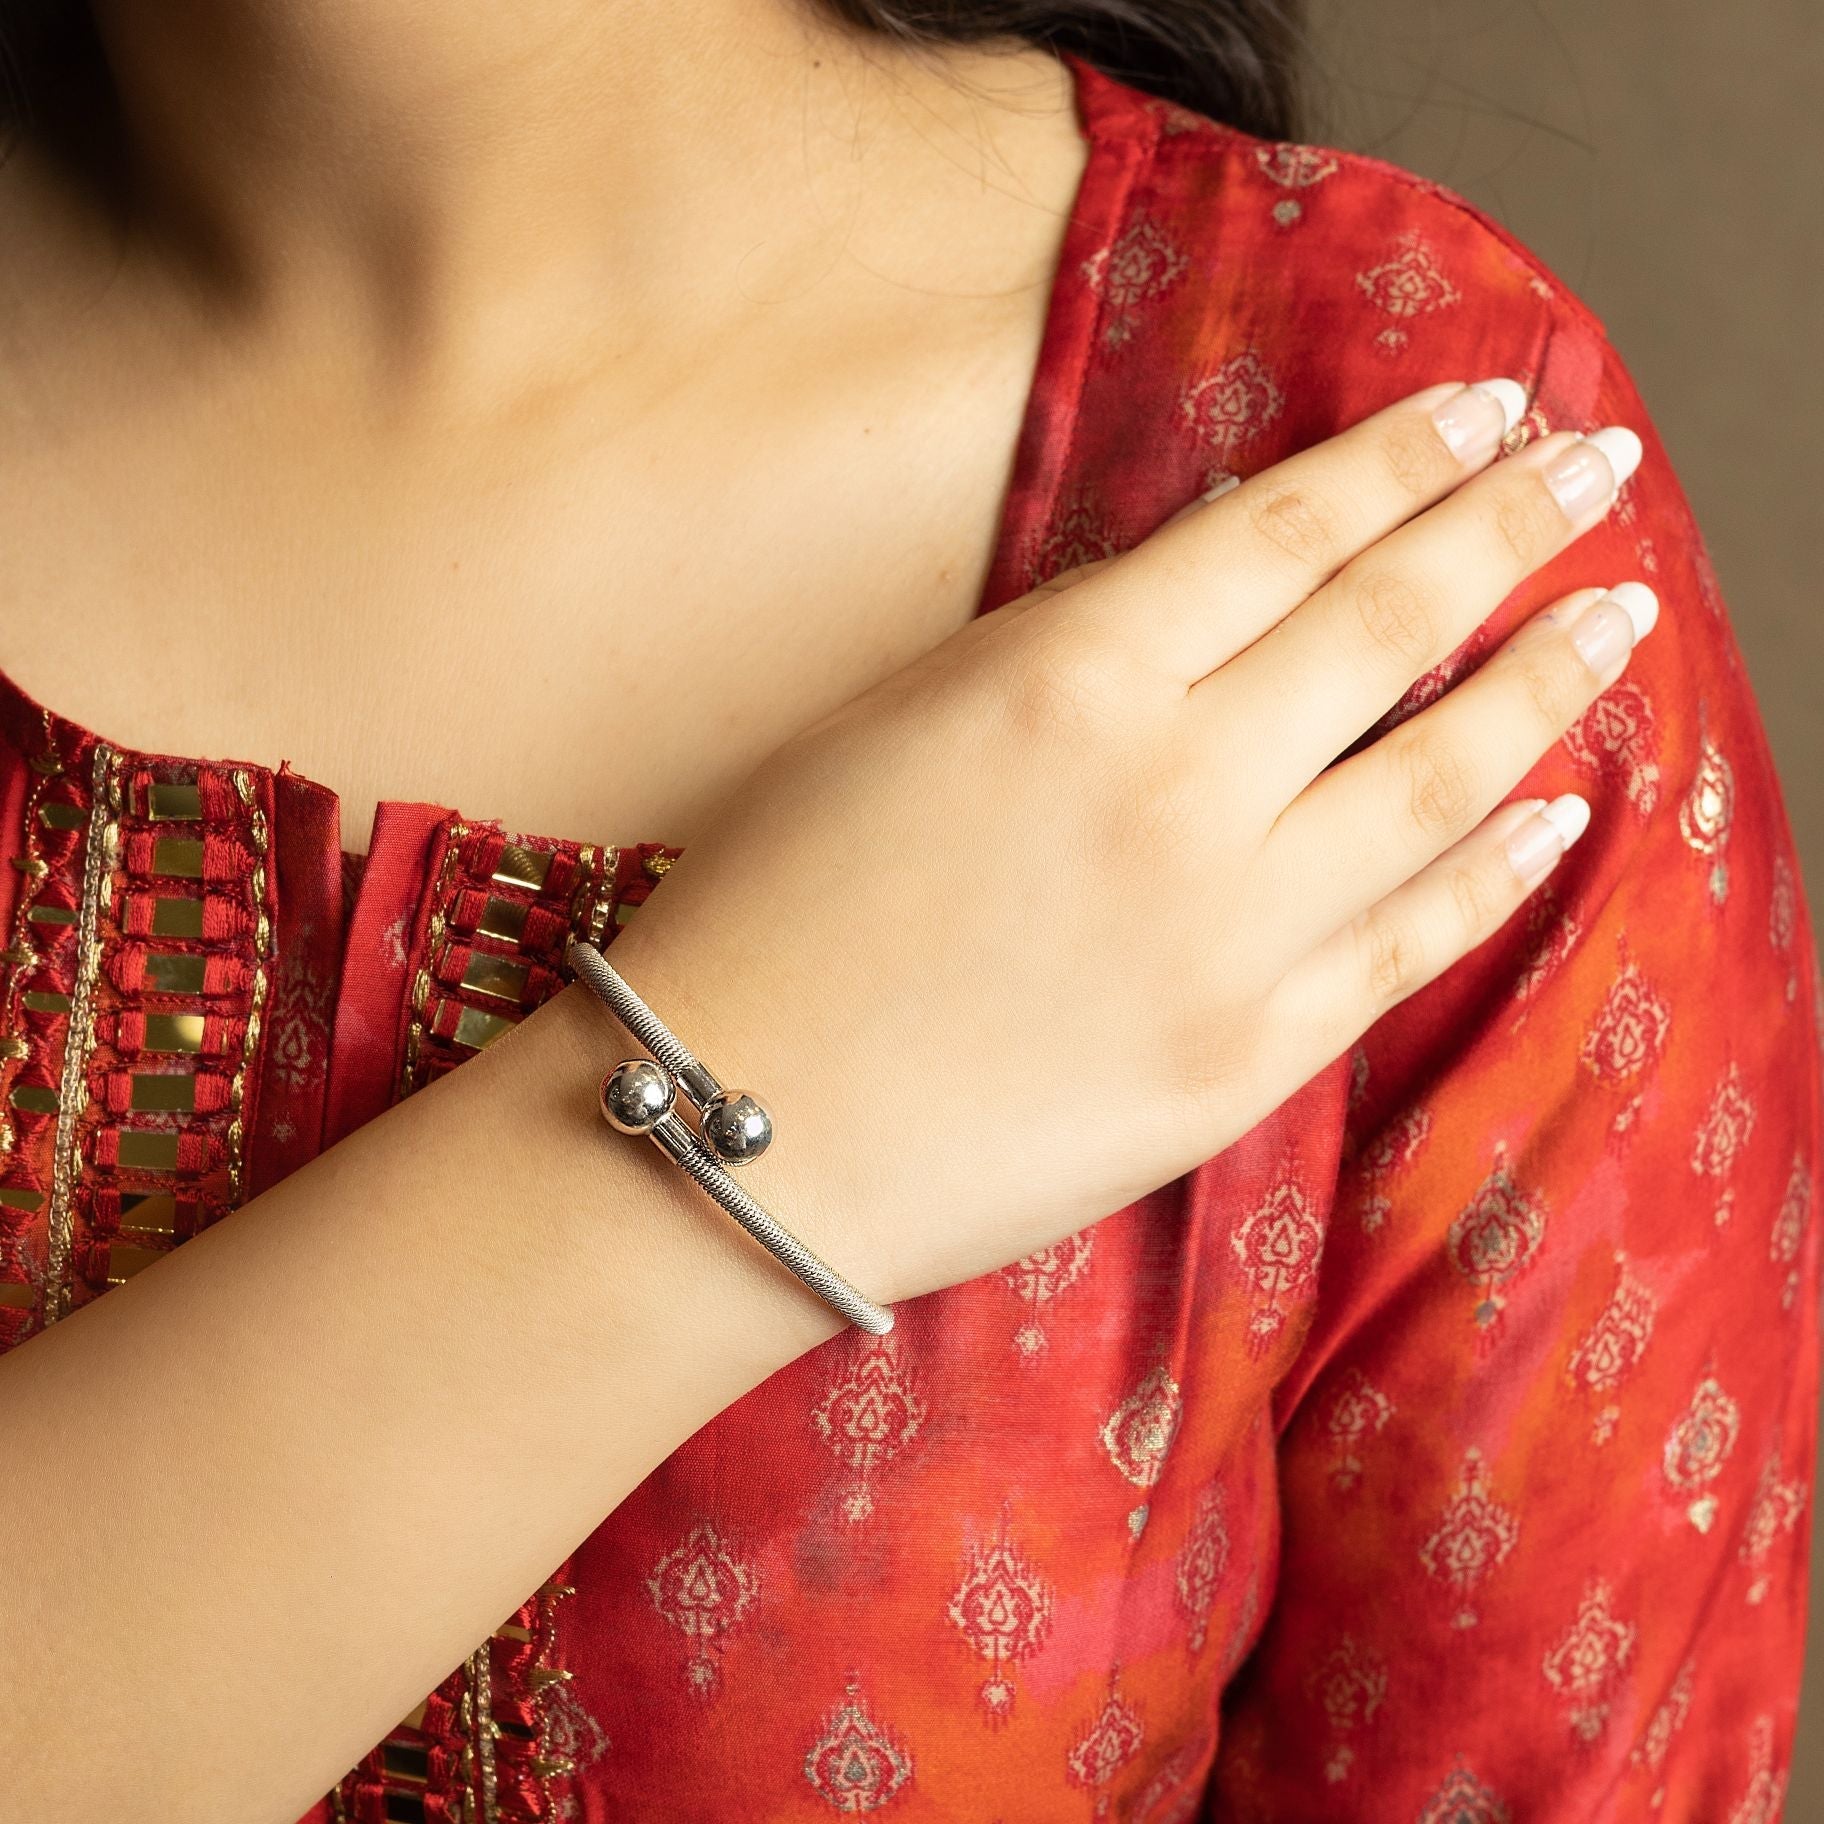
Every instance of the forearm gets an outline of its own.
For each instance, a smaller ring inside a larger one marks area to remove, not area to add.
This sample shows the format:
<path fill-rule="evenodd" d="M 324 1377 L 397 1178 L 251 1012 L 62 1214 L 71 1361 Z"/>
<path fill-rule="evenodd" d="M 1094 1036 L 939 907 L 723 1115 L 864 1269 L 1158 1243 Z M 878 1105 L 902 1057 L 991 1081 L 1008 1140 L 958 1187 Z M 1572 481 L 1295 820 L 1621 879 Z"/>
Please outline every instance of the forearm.
<path fill-rule="evenodd" d="M 289 1823 L 457 1663 L 674 1447 L 766 1376 L 841 1327 L 650 1147 L 609 1135 L 593 1112 L 594 1082 L 617 1055 L 615 1027 L 573 987 L 492 1050 L 368 1127 L 151 1269 L 0 1361 L 0 1630 L 0 1755 L 10 1816 Z"/>

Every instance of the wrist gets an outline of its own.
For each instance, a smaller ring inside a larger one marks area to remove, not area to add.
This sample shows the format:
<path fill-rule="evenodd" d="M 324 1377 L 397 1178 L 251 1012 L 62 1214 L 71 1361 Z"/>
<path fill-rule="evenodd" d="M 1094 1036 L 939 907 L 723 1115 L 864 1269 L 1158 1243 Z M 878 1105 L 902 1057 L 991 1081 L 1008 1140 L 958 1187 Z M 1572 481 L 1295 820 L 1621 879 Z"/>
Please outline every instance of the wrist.
<path fill-rule="evenodd" d="M 881 1169 L 864 1140 L 868 1125 L 850 1107 L 857 1086 L 831 1063 L 824 1025 L 785 983 L 769 983 L 764 959 L 740 933 L 660 920 L 650 913 L 615 940 L 608 959 L 630 988 L 730 1094 L 749 1092 L 766 1107 L 776 1124 L 777 1135 L 761 1156 L 728 1170 L 731 1182 L 868 1301 L 890 1305 L 900 1293 L 884 1255 L 880 1197 L 866 1176 Z M 585 1010 L 602 1043 L 595 1080 L 618 1061 L 645 1053 L 607 1006 L 584 987 Z M 721 1221 L 738 1230 L 734 1217 L 718 1211 Z M 714 1211 L 708 1192 L 693 1190 Z"/>
<path fill-rule="evenodd" d="M 550 1031 L 534 1065 L 547 1105 L 560 1109 L 579 1141 L 579 1207 L 616 1225 L 618 1245 L 675 1254 L 676 1285 L 687 1295 L 694 1275 L 743 1307 L 740 1322 L 779 1357 L 766 1370 L 842 1331 L 846 1321 L 760 1245 L 651 1140 L 614 1131 L 600 1115 L 599 1090 L 603 1077 L 623 1059 L 645 1055 L 644 1049 L 582 983 L 573 983 L 551 998 L 536 1016 Z M 754 1181 L 754 1167 L 742 1166 L 738 1181 L 771 1209 L 776 1207 Z M 644 1220 L 630 1231 L 618 1218 L 620 1208 L 636 1204 Z M 782 1204 L 775 1209 L 783 1225 L 799 1233 Z"/>

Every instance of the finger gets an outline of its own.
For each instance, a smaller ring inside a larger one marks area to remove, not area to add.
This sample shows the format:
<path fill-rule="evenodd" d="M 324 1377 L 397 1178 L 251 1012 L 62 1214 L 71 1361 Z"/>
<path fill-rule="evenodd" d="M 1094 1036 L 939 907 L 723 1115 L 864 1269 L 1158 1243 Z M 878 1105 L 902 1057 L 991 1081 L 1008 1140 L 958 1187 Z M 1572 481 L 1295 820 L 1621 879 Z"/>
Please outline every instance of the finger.
<path fill-rule="evenodd" d="M 995 611 L 997 620 L 1008 621 L 1035 606 L 1059 596 L 1106 569 L 1118 560 L 1112 556 L 1088 561 L 1060 572 L 1034 587 L 1023 596 L 1007 603 Z"/>
<path fill-rule="evenodd" d="M 1547 876 L 1588 825 L 1590 808 L 1583 798 L 1567 794 L 1550 802 L 1534 798 L 1502 805 L 1478 829 L 1329 937 L 1280 981 L 1265 1016 L 1309 1062 L 1312 1073 L 1348 1048 L 1372 1023 L 1494 934 Z"/>
<path fill-rule="evenodd" d="M 1605 594 L 1582 591 L 1532 619 L 1501 651 L 1444 697 L 1319 778 L 1283 813 L 1268 840 L 1283 851 L 1293 903 L 1318 903 L 1315 889 L 1321 881 L 1347 880 L 1359 906 L 1377 901 L 1473 829 L 1622 672 L 1636 643 L 1650 631 L 1658 615 L 1653 592 L 1640 583 L 1625 583 Z"/>
<path fill-rule="evenodd" d="M 1191 696 L 1205 696 L 1225 742 L 1252 735 L 1289 799 L 1380 718 L 1419 677 L 1446 658 L 1530 575 L 1603 518 L 1641 458 L 1640 438 L 1621 426 L 1589 434 L 1555 433 L 1488 471 L 1348 564 L 1335 579 Z"/>
<path fill-rule="evenodd" d="M 1035 587 L 1024 596 L 1004 605 L 999 612 L 1003 619 L 1009 619 L 1074 587 L 1119 561 L 1118 557 L 1106 557 L 1087 561 L 1062 572 Z M 1221 478 L 1196 498 L 1175 510 L 1162 525 L 1176 524 L 1240 484 L 1239 478 L 1229 474 Z"/>
<path fill-rule="evenodd" d="M 1095 618 L 1101 631 L 1139 645 L 1136 657 L 1187 686 L 1244 648 L 1357 555 L 1492 461 L 1504 437 L 1526 409 L 1526 392 L 1513 380 L 1497 379 L 1466 385 L 1454 381 L 1431 387 L 1370 416 L 1344 432 L 1263 471 L 1195 511 L 1175 517 L 1116 562 L 1072 611 Z"/>
<path fill-rule="evenodd" d="M 1037 585 L 1024 596 L 1006 604 L 998 611 L 1004 619 L 1010 619 L 1030 608 L 1070 589 L 1119 561 L 1119 557 L 1106 557 L 1087 561 L 1062 572 Z M 1196 498 L 1175 510 L 1162 524 L 1172 526 L 1239 485 L 1239 477 L 1228 475 L 1220 478 Z"/>

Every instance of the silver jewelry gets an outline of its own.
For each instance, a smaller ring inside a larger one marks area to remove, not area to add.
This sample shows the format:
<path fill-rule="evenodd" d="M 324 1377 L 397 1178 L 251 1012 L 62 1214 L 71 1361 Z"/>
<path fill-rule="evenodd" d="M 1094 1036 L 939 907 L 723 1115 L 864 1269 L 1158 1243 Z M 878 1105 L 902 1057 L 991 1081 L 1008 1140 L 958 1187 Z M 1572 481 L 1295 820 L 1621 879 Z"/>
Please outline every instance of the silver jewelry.
<path fill-rule="evenodd" d="M 599 1093 L 603 1117 L 620 1133 L 649 1136 L 689 1177 L 783 1265 L 848 1320 L 871 1334 L 884 1335 L 893 1328 L 894 1313 L 865 1297 L 782 1226 L 731 1177 L 727 1167 L 747 1164 L 767 1150 L 774 1132 L 771 1116 L 759 1100 L 746 1091 L 727 1091 L 653 1011 L 593 944 L 575 939 L 566 953 L 569 966 L 652 1056 L 624 1060 L 605 1076 Z M 693 1128 L 676 1110 L 679 1090 L 700 1111 L 700 1128 Z"/>

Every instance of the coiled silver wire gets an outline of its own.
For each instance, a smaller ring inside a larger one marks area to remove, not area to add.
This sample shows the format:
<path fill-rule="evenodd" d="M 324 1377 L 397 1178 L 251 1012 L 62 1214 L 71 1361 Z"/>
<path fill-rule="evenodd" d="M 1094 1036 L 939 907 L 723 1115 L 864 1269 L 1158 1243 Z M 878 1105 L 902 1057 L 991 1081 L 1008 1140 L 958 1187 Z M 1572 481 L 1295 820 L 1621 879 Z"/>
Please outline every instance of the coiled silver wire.
<path fill-rule="evenodd" d="M 650 1130 L 650 1137 L 690 1178 L 770 1254 L 841 1315 L 869 1334 L 886 1335 L 895 1325 L 892 1311 L 871 1301 L 780 1224 L 732 1176 L 687 1122 L 673 1111 Z M 566 953 L 570 967 L 661 1066 L 669 1072 L 700 1110 L 722 1090 L 715 1077 L 679 1040 L 593 944 L 575 939 Z"/>

